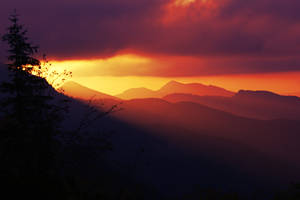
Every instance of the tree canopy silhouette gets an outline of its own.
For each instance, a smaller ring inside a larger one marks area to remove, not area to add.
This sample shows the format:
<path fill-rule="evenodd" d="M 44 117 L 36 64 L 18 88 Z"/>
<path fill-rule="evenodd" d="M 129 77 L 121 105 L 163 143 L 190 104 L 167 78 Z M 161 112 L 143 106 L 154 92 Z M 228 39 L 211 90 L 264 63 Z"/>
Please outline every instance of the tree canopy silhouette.
<path fill-rule="evenodd" d="M 7 30 L 6 34 L 2 36 L 2 40 L 8 44 L 8 60 L 7 65 L 9 76 L 9 81 L 1 83 L 0 90 L 2 94 L 1 103 L 0 128 L 0 140 L 2 147 L 0 154 L 1 158 L 1 176 L 6 176 L 13 177 L 17 180 L 25 179 L 31 177 L 34 181 L 34 177 L 49 177 L 55 173 L 55 145 L 58 145 L 55 141 L 55 135 L 59 133 L 59 126 L 65 106 L 54 103 L 54 94 L 57 94 L 45 78 L 37 75 L 42 73 L 46 66 L 35 56 L 38 52 L 38 46 L 33 45 L 29 40 L 27 36 L 27 29 L 19 23 L 18 15 L 14 12 L 9 19 L 11 23 Z"/>

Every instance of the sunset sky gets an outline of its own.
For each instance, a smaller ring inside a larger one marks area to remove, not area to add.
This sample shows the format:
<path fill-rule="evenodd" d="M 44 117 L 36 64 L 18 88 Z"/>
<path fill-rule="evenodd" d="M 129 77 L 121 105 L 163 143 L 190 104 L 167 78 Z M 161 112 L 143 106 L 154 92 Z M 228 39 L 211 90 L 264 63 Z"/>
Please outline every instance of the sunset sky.
<path fill-rule="evenodd" d="M 111 94 L 117 94 L 129 88 L 136 87 L 147 87 L 151 89 L 157 89 L 170 80 L 177 80 L 183 82 L 197 82 L 216 85 L 235 91 L 240 89 L 269 90 L 284 94 L 300 94 L 300 0 L 294 0 L 45 0 L 41 1 L 33 0 L 4 0 L 0 8 L 0 33 L 4 33 L 9 23 L 7 19 L 15 7 L 20 15 L 21 21 L 29 30 L 29 36 L 34 43 L 39 45 L 41 51 L 47 54 L 54 67 L 58 70 L 68 69 L 73 72 L 73 79 L 79 83 L 94 89 Z M 5 47 L 2 42 L 0 46 L 0 61 L 5 62 Z"/>

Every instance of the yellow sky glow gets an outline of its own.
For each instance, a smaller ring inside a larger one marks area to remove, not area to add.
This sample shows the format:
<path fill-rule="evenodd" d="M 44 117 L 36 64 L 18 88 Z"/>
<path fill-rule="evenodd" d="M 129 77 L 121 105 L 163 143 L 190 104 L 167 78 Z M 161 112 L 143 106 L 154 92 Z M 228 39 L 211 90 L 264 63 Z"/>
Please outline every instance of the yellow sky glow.
<path fill-rule="evenodd" d="M 104 76 L 84 77 L 74 78 L 74 82 L 75 81 L 85 86 L 111 95 L 115 95 L 121 93 L 126 90 L 132 88 L 145 87 L 153 90 L 157 90 L 161 87 L 168 82 L 172 80 L 178 81 L 184 83 L 202 83 L 208 85 L 213 85 L 221 87 L 235 92 L 241 89 L 252 90 L 266 90 L 275 92 L 280 94 L 291 95 L 299 95 L 300 89 L 297 90 L 295 86 L 300 85 L 300 72 L 288 72 L 286 73 L 272 73 L 266 74 L 244 75 L 234 75 L 214 76 L 192 77 L 154 77 L 128 76 L 124 77 L 108 76 Z"/>
<path fill-rule="evenodd" d="M 145 71 L 149 70 L 149 64 L 152 62 L 150 58 L 128 54 L 126 55 L 119 55 L 111 58 L 103 59 L 80 60 L 52 61 L 51 60 L 52 68 L 57 71 L 60 72 L 66 69 L 73 72 L 74 77 L 90 76 L 94 76 L 95 74 L 103 76 L 107 76 L 112 75 L 120 76 L 124 75 L 124 72 L 134 70 L 137 72 L 143 73 Z"/>
<path fill-rule="evenodd" d="M 300 93 L 300 72 L 271 73 L 263 74 L 249 74 L 233 75 L 211 76 L 185 77 L 171 77 L 147 76 L 147 73 L 153 71 L 160 64 L 150 58 L 133 55 L 119 55 L 114 57 L 106 59 L 81 60 L 59 61 L 51 61 L 52 69 L 61 72 L 66 69 L 67 70 L 73 72 L 73 77 L 70 79 L 92 89 L 112 95 L 118 94 L 130 88 L 145 87 L 153 90 L 157 90 L 169 81 L 174 80 L 185 83 L 196 82 L 211 85 L 219 86 L 229 90 L 236 91 L 241 89 L 256 90 L 267 90 L 283 94 L 296 94 Z M 144 74 L 146 75 L 132 76 L 125 76 L 129 72 L 133 72 L 137 74 Z M 168 64 L 163 62 L 163 65 Z"/>

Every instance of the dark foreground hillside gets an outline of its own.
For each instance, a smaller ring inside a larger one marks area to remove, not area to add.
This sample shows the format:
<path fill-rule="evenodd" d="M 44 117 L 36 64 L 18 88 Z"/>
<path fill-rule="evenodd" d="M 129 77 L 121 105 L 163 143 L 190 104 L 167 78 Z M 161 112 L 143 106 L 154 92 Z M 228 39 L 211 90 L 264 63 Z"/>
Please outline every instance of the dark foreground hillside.
<path fill-rule="evenodd" d="M 112 150 L 105 153 L 101 159 L 90 159 L 90 150 L 97 147 L 97 142 L 88 143 L 85 147 L 76 148 L 76 153 L 71 153 L 73 159 L 80 163 L 80 167 L 69 171 L 95 181 L 99 181 L 103 175 L 108 176 L 108 170 L 111 174 L 108 182 L 112 181 L 112 191 L 134 190 L 148 199 L 165 199 L 178 197 L 191 194 L 198 196 L 205 189 L 214 189 L 232 193 L 239 193 L 242 197 L 241 199 L 257 194 L 259 199 L 265 199 L 273 194 L 290 186 L 292 182 L 297 182 L 300 178 L 299 168 L 300 162 L 298 155 L 299 149 L 299 121 L 280 120 L 270 121 L 263 121 L 244 118 L 240 117 L 193 103 L 171 103 L 158 99 L 140 99 L 123 102 L 120 106 L 122 109 L 94 123 L 88 129 L 102 132 L 112 132 L 109 138 L 112 144 Z M 103 100 L 99 102 L 107 106 L 117 103 L 117 101 Z M 79 104 L 73 106 L 73 111 L 77 113 Z M 82 116 L 79 114 L 72 114 L 72 116 Z"/>
<path fill-rule="evenodd" d="M 172 199 L 272 199 L 282 190 L 281 199 L 287 199 L 288 196 L 297 195 L 297 187 L 290 183 L 300 181 L 299 136 L 300 130 L 299 121 L 287 120 L 258 120 L 240 117 L 195 103 L 187 102 L 172 103 L 159 99 L 139 99 L 127 101 L 100 99 L 90 102 L 73 99 L 57 93 L 56 98 L 67 99 L 69 109 L 65 114 L 60 133 L 54 137 L 56 141 L 53 168 L 42 176 L 36 177 L 31 175 L 32 169 L 28 169 L 28 174 L 24 177 L 20 177 L 14 169 L 14 162 L 24 158 L 31 162 L 36 160 L 27 152 L 41 151 L 42 146 L 20 148 L 27 149 L 23 155 L 9 157 L 2 162 L 2 166 L 7 166 L 14 175 L 1 171 L 1 182 L 6 185 L 2 189 L 4 194 L 9 194 L 12 200 L 25 196 L 34 199 Z M 1 129 L 6 126 L 5 119 L 1 118 Z M 114 105 L 118 105 L 115 109 L 111 110 Z M 14 134 L 12 130 L 7 133 Z M 2 152 L 1 156 L 6 154 Z"/>

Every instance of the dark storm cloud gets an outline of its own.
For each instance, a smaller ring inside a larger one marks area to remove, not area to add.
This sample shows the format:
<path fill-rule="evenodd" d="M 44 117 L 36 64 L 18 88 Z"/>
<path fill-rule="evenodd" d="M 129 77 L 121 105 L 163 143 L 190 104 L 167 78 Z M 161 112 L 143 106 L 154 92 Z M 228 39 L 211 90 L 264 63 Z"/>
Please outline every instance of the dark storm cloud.
<path fill-rule="evenodd" d="M 1 31 L 8 25 L 7 18 L 15 7 L 21 16 L 21 21 L 29 28 L 32 38 L 38 43 L 52 56 L 60 58 L 71 57 L 106 56 L 131 45 L 133 39 L 135 39 L 151 29 L 156 19 L 160 15 L 159 10 L 160 6 L 164 4 L 167 0 L 153 0 L 149 1 L 133 0 L 128 1 L 120 0 L 53 0 L 49 1 L 23 0 L 10 0 L 5 2 L 4 6 L 0 8 L 1 12 Z"/>
<path fill-rule="evenodd" d="M 211 70 L 205 73 L 230 72 L 254 72 L 300 70 L 300 0 L 211 0 L 214 6 L 203 6 L 199 0 L 188 6 L 169 13 L 166 7 L 172 0 L 46 0 L 42 1 L 32 0 L 5 0 L 0 9 L 1 30 L 8 25 L 7 16 L 15 7 L 21 15 L 22 22 L 26 24 L 30 31 L 31 37 L 51 57 L 60 59 L 101 57 L 112 56 L 120 51 L 128 49 L 148 54 L 172 56 L 180 55 L 200 57 L 215 57 L 219 61 L 220 66 L 216 67 L 214 62 L 207 64 L 208 68 L 211 64 Z M 236 63 L 233 58 L 227 63 L 221 63 L 229 57 L 237 57 Z M 195 64 L 195 73 L 200 73 Z M 186 12 L 182 15 L 175 16 L 181 12 Z M 175 19 L 165 21 L 168 17 Z"/>

